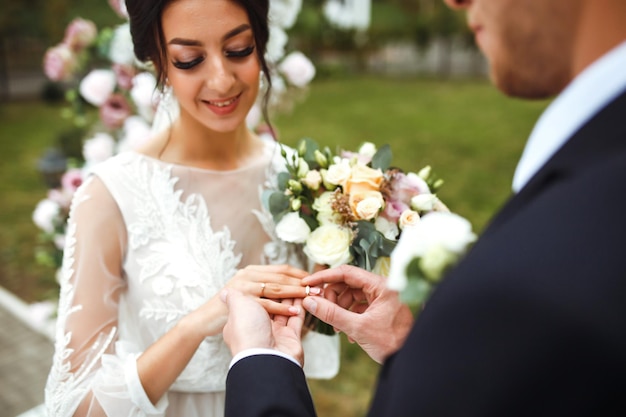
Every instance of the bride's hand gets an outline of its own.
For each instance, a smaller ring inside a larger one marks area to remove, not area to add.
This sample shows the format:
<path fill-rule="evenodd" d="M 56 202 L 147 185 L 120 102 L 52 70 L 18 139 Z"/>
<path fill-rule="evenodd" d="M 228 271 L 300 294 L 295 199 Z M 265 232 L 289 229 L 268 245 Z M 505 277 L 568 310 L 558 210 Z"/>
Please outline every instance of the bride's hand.
<path fill-rule="evenodd" d="M 281 299 L 286 299 L 303 298 L 311 293 L 319 290 L 302 286 L 301 282 L 302 278 L 308 276 L 309 272 L 287 265 L 251 265 L 239 270 L 231 280 L 226 284 L 225 288 L 234 288 L 243 293 L 257 298 L 257 300 L 267 311 L 271 315 L 280 315 L 287 316 L 296 315 L 298 311 L 293 306 L 288 303 L 281 303 Z"/>
<path fill-rule="evenodd" d="M 239 270 L 225 286 L 226 290 L 235 289 L 245 295 L 253 297 L 271 316 L 275 315 L 288 317 L 297 315 L 303 307 L 295 307 L 289 302 L 280 302 L 285 299 L 303 298 L 309 294 L 319 295 L 321 291 L 312 287 L 308 289 L 301 285 L 301 279 L 309 275 L 306 271 L 287 265 L 251 265 Z M 201 338 L 217 334 L 222 331 L 228 315 L 227 305 L 221 301 L 219 293 L 186 317 L 183 321 L 185 326 Z"/>

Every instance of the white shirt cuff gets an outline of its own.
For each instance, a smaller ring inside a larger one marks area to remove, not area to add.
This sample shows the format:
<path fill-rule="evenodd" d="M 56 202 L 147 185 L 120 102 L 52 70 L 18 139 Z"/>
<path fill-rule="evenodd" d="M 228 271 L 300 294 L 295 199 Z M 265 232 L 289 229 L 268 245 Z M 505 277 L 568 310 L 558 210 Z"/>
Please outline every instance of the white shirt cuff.
<path fill-rule="evenodd" d="M 242 351 L 235 355 L 230 362 L 229 369 L 237 362 L 242 359 L 246 358 L 250 356 L 261 355 L 270 355 L 279 356 L 289 360 L 300 367 L 302 366 L 295 358 L 289 355 L 274 349 L 264 348 L 251 348 Z"/>

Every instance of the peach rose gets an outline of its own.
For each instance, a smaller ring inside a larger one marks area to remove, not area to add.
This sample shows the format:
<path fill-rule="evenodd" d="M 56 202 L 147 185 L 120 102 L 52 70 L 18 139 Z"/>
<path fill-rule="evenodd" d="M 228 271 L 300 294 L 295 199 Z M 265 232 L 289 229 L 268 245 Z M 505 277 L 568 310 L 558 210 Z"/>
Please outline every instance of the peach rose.
<path fill-rule="evenodd" d="M 371 220 L 379 213 L 384 206 L 384 200 L 382 194 L 377 191 L 371 191 L 356 192 L 351 192 L 349 199 L 349 204 L 355 218 L 359 220 Z"/>
<path fill-rule="evenodd" d="M 350 176 L 346 182 L 344 189 L 344 193 L 349 194 L 355 192 L 367 190 L 374 191 L 380 191 L 380 186 L 383 180 L 383 172 L 379 169 L 374 169 L 362 164 L 358 163 L 352 167 Z"/>

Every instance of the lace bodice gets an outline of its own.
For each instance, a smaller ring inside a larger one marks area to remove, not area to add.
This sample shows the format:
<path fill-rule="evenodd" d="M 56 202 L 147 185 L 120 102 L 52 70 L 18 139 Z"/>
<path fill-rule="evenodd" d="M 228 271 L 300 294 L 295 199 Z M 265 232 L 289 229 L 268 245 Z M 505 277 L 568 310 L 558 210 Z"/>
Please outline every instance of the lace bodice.
<path fill-rule="evenodd" d="M 267 141 L 262 155 L 243 169 L 231 171 L 212 171 L 165 163 L 135 152 L 122 153 L 97 166 L 90 177 L 77 192 L 73 202 L 66 237 L 54 360 L 46 389 L 48 416 L 71 416 L 79 406 L 99 415 L 184 415 L 173 405 L 184 403 L 185 415 L 211 415 L 202 408 L 207 398 L 194 401 L 202 392 L 210 396 L 223 391 L 231 354 L 220 336 L 206 338 L 169 392 L 156 407 L 149 403 L 136 374 L 136 358 L 184 316 L 197 308 L 218 292 L 240 267 L 250 264 L 287 263 L 303 267 L 301 253 L 275 239 L 272 219 L 260 202 L 263 188 L 271 186 L 282 160 L 275 143 Z M 338 338 L 309 333 L 305 342 L 306 370 L 312 377 L 332 377 L 338 370 Z"/>

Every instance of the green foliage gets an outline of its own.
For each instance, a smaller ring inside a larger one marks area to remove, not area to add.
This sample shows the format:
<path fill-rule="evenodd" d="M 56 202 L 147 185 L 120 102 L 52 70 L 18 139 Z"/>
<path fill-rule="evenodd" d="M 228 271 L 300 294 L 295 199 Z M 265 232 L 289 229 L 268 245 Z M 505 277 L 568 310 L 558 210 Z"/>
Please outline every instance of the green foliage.
<path fill-rule="evenodd" d="M 392 158 L 392 153 L 391 148 L 387 143 L 379 148 L 375 154 L 372 158 L 371 164 L 372 168 L 379 169 L 383 171 L 387 170 L 391 166 Z"/>

